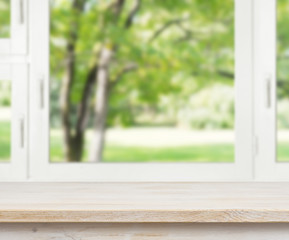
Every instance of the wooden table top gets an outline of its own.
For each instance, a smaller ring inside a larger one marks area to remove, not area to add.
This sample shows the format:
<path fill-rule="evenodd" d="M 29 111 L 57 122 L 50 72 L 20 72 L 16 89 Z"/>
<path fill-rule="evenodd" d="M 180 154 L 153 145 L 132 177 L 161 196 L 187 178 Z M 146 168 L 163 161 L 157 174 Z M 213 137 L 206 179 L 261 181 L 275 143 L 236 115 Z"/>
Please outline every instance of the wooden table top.
<path fill-rule="evenodd" d="M 162 223 L 171 222 L 184 222 L 207 223 L 218 222 L 222 223 L 259 222 L 289 222 L 289 183 L 0 183 L 0 222 L 73 222 L 106 222 L 117 223 L 132 222 L 147 223 L 158 222 Z"/>

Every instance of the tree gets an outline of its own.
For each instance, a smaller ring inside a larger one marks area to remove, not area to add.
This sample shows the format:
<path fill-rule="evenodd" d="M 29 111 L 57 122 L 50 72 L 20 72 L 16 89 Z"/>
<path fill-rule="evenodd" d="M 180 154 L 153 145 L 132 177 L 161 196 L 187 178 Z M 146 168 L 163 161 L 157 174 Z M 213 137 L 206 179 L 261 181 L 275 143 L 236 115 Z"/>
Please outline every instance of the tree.
<path fill-rule="evenodd" d="M 288 98 L 289 94 L 289 83 L 288 78 L 289 74 L 288 67 L 288 46 L 289 42 L 288 23 L 289 22 L 288 9 L 289 6 L 288 1 L 284 0 L 278 0 L 277 9 L 277 79 L 278 77 L 277 83 L 277 87 L 278 85 L 277 91 L 279 99 L 286 98 Z"/>
<path fill-rule="evenodd" d="M 108 122 L 113 122 L 113 118 L 121 116 L 121 121 L 128 122 L 130 111 L 124 111 L 119 104 L 129 99 L 128 91 L 134 88 L 137 93 L 137 101 L 154 105 L 163 94 L 172 93 L 184 101 L 188 95 L 205 85 L 210 85 L 217 81 L 227 81 L 227 76 L 219 73 L 233 72 L 233 0 L 220 1 L 214 0 L 209 1 L 197 0 L 192 1 L 118 0 L 99 1 L 93 0 L 63 0 L 54 2 L 52 16 L 51 65 L 54 79 L 61 79 L 61 115 L 65 146 L 65 158 L 69 161 L 80 161 L 82 156 L 85 133 L 92 105 L 94 119 L 93 128 L 94 139 L 90 155 L 90 161 L 96 162 L 101 160 L 105 138 L 105 130 Z M 61 59 L 66 59 L 61 64 Z M 108 112 L 110 106 L 112 110 Z"/>

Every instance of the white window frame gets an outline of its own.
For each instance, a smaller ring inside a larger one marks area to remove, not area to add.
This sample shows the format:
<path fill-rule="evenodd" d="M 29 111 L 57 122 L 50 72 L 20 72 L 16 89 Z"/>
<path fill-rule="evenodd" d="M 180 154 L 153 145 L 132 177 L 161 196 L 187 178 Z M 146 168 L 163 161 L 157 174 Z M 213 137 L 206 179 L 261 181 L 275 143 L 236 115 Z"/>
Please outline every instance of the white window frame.
<path fill-rule="evenodd" d="M 28 111 L 27 107 L 28 97 L 27 91 L 28 85 L 28 69 L 27 64 L 23 63 L 16 62 L 8 63 L 0 63 L 0 80 L 11 81 L 11 89 L 12 93 L 11 106 L 11 157 L 9 162 L 0 162 L 0 181 L 22 181 L 27 179 L 28 148 L 27 143 L 28 145 L 28 114 L 27 116 Z"/>
<path fill-rule="evenodd" d="M 236 140 L 235 149 L 235 159 L 234 163 L 108 163 L 89 163 L 85 164 L 81 163 L 50 163 L 49 160 L 49 0 L 30 0 L 29 11 L 30 58 L 31 62 L 30 68 L 29 103 L 29 110 L 30 122 L 29 135 L 30 179 L 40 181 L 137 181 L 247 181 L 253 179 L 253 66 L 253 4 L 252 0 L 235 0 L 235 77 L 235 88 L 239 90 L 235 91 L 235 103 L 236 108 L 235 125 Z M 40 103 L 42 97 L 40 88 L 44 88 L 44 106 L 40 107 Z"/>
<path fill-rule="evenodd" d="M 0 38 L 0 55 L 22 55 L 27 53 L 27 44 L 28 40 L 27 38 L 28 32 L 27 34 L 28 22 L 28 0 L 10 0 L 11 2 L 10 8 L 11 12 L 10 29 L 10 38 Z"/>
<path fill-rule="evenodd" d="M 256 179 L 262 181 L 289 181 L 289 162 L 277 162 L 277 135 L 278 131 L 277 126 L 277 99 L 276 95 L 277 77 L 276 78 L 277 54 L 276 50 L 277 42 L 277 0 L 255 0 L 255 7 L 256 11 L 255 18 L 255 59 L 254 63 L 255 67 L 255 84 L 254 88 L 257 90 L 255 96 L 255 107 L 256 111 L 255 124 L 255 130 L 258 141 L 259 149 L 255 162 L 256 174 Z M 266 101 L 270 101 L 270 107 L 266 106 Z M 268 90 L 268 84 L 270 85 Z"/>

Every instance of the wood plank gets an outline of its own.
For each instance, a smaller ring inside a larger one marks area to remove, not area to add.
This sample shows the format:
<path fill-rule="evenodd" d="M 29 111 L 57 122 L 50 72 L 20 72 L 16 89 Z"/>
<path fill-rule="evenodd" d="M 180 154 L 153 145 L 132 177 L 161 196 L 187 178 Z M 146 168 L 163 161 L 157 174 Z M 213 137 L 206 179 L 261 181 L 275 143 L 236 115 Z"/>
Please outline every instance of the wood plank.
<path fill-rule="evenodd" d="M 159 222 L 168 223 L 188 222 L 195 223 L 209 223 L 216 222 L 220 223 L 263 222 L 289 222 L 289 183 L 0 183 L 0 222 L 4 223 L 23 222 L 76 222 L 145 223 Z"/>
<path fill-rule="evenodd" d="M 54 239 L 65 240 L 147 240 L 289 240 L 289 224 L 202 224 L 142 224 L 115 224 L 111 223 L 103 224 L 96 223 L 52 224 L 17 224 L 0 224 L 0 239 L 3 240 L 50 240 Z"/>

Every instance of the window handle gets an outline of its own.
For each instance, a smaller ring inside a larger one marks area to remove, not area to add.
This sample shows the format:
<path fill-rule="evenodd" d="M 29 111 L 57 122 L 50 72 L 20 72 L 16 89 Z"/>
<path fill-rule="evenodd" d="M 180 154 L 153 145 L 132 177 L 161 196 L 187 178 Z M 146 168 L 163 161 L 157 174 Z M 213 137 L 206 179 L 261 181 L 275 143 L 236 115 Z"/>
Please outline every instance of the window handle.
<path fill-rule="evenodd" d="M 271 101 L 271 90 L 272 86 L 271 85 L 272 79 L 271 74 L 267 74 L 265 77 L 265 107 L 268 109 L 272 108 L 271 107 L 272 102 Z"/>
<path fill-rule="evenodd" d="M 44 76 L 40 76 L 39 79 L 39 101 L 40 99 L 39 103 L 40 109 L 44 109 Z"/>
<path fill-rule="evenodd" d="M 24 130 L 24 116 L 22 116 L 24 115 L 20 116 L 18 122 L 19 120 L 19 146 L 20 148 L 24 148 L 24 133 L 25 135 Z"/>
<path fill-rule="evenodd" d="M 19 12 L 18 19 L 19 17 L 19 23 L 20 25 L 24 24 L 24 0 L 18 0 Z"/>

